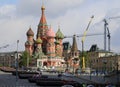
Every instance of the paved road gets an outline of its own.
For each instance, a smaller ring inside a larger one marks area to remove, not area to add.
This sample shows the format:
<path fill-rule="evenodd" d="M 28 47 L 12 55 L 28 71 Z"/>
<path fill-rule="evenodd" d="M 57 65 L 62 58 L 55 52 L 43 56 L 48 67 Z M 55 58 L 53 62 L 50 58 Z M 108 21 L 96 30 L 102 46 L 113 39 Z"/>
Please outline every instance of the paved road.
<path fill-rule="evenodd" d="M 117 75 L 108 77 L 100 76 L 91 76 L 91 79 L 89 75 L 80 75 L 79 77 L 89 80 L 90 80 L 97 83 L 106 84 L 106 83 L 117 84 L 118 81 L 119 83 L 120 79 L 119 81 L 120 74 L 118 77 Z"/>
<path fill-rule="evenodd" d="M 37 86 L 36 83 L 28 83 L 30 82 L 26 79 L 18 79 L 17 83 L 16 80 L 16 76 L 14 76 L 10 73 L 7 73 L 0 71 L 0 87 L 39 87 L 41 86 Z M 94 83 L 92 81 L 88 80 L 78 77 L 73 77 L 75 76 L 71 77 L 62 76 L 63 79 L 67 79 L 76 81 L 80 83 Z M 57 74 L 53 73 L 52 74 L 50 73 L 46 73 L 44 72 L 45 75 L 50 75 L 50 77 L 57 77 Z"/>
<path fill-rule="evenodd" d="M 18 79 L 17 83 L 16 80 L 16 76 L 14 76 L 10 73 L 7 73 L 0 71 L 0 87 L 40 87 L 38 86 L 34 83 L 29 83 L 27 79 Z"/>
<path fill-rule="evenodd" d="M 83 78 L 79 77 L 81 76 L 77 77 L 79 76 L 71 76 L 73 75 L 69 76 L 62 75 L 61 79 L 63 79 L 75 81 L 81 84 L 82 83 L 87 83 L 88 84 L 95 83 L 95 81 L 90 80 L 86 78 L 87 79 Z M 49 75 L 49 77 L 50 77 L 53 78 L 51 77 L 56 78 L 54 77 L 58 78 L 57 75 L 59 74 L 53 73 L 49 73 L 45 72 L 42 74 Z"/>

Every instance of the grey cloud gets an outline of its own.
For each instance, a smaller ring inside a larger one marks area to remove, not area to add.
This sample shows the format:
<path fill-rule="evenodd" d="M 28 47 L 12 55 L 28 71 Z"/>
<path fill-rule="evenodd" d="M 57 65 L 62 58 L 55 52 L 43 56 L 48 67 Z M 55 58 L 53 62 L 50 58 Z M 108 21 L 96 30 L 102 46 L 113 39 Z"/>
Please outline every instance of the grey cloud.
<path fill-rule="evenodd" d="M 62 15 L 60 14 L 65 15 L 66 12 L 70 10 L 74 10 L 75 8 L 79 7 L 84 0 L 62 0 L 64 1 L 60 0 L 50 0 L 52 1 L 48 1 L 46 4 L 46 7 L 49 14 L 48 16 L 53 18 L 57 16 L 58 16 Z"/>
<path fill-rule="evenodd" d="M 111 35 L 112 41 L 112 45 L 116 46 L 120 46 L 120 39 L 119 41 L 120 33 L 120 26 L 119 24 L 119 28 L 115 30 L 114 34 Z M 119 21 L 119 23 L 120 23 L 120 22 Z"/>
<path fill-rule="evenodd" d="M 61 30 L 65 35 L 82 34 L 83 34 L 84 31 L 88 23 L 91 16 L 91 15 L 95 15 L 95 17 L 92 23 L 88 32 L 89 33 L 103 32 L 104 27 L 104 23 L 102 22 L 101 21 L 109 16 L 119 16 L 119 10 L 112 9 L 114 8 L 118 8 L 119 6 L 120 5 L 116 4 L 115 3 L 117 1 L 118 4 L 120 2 L 118 0 L 113 1 L 114 3 L 111 3 L 108 4 L 107 0 L 105 1 L 107 2 L 101 2 L 105 0 L 98 0 L 94 2 L 93 4 L 94 0 L 89 1 L 89 0 L 45 0 L 44 4 L 46 9 L 45 11 L 46 19 L 47 17 L 48 26 L 52 21 L 52 24 L 55 26 L 52 26 L 55 31 L 57 31 L 57 26 L 60 21 L 60 26 Z M 39 2 L 42 0 L 19 0 L 19 1 L 15 7 L 14 5 L 14 9 L 7 8 L 6 11 L 7 9 L 11 10 L 3 14 L 3 12 L 0 13 L 2 13 L 0 22 L 1 30 L 0 35 L 4 36 L 2 37 L 0 37 L 1 42 L 5 43 L 3 42 L 11 43 L 16 40 L 19 39 L 21 43 L 21 48 L 22 46 L 24 50 L 24 43 L 26 39 L 26 32 L 28 29 L 30 25 L 35 33 L 37 32 L 37 25 L 39 21 L 39 19 L 41 15 L 41 8 L 42 2 Z M 112 41 L 111 45 L 115 47 L 116 46 L 114 45 L 119 46 L 120 42 L 117 42 L 118 41 L 119 33 L 115 34 L 119 29 L 119 21 L 118 19 L 113 21 L 110 21 L 109 26 L 112 36 Z M 97 44 L 101 47 L 99 48 L 103 48 L 103 41 L 104 41 L 102 36 L 98 37 L 97 39 L 97 37 L 93 38 L 92 37 L 88 38 L 87 36 L 85 43 L 85 48 L 88 49 L 90 48 L 90 45 L 98 43 Z M 12 16 L 17 16 L 16 18 L 12 18 L 12 21 L 9 20 L 9 17 L 14 17 Z M 79 46 L 81 46 L 80 40 L 82 39 L 80 37 L 79 39 Z M 5 37 L 7 36 L 4 35 L 10 36 L 9 39 Z M 70 42 L 72 42 L 72 39 L 70 39 Z M 92 2 L 90 3 L 88 3 L 87 1 Z M 93 25 L 96 23 L 97 23 L 97 25 Z M 84 1 L 85 1 L 87 2 L 82 3 Z M 112 1 L 113 0 L 110 0 L 110 2 Z M 116 42 L 119 44 L 114 43 Z M 7 33 L 4 32 L 7 31 Z"/>
<path fill-rule="evenodd" d="M 119 17 L 118 16 L 120 17 L 120 8 L 113 8 L 109 10 L 108 11 L 106 14 L 105 18 L 107 19 L 115 17 Z"/>
<path fill-rule="evenodd" d="M 64 1 L 58 0 L 46 0 L 44 3 L 44 4 L 46 8 L 47 9 L 46 14 L 48 17 L 55 17 L 61 14 L 62 12 L 62 14 L 65 13 L 65 12 L 73 7 L 73 8 L 79 6 L 83 0 L 70 0 L 72 1 L 68 0 L 62 0 Z M 40 16 L 41 10 L 41 8 L 42 2 L 41 2 L 38 0 L 19 0 L 18 4 L 17 5 L 17 14 L 19 15 L 26 16 L 27 15 Z"/>
<path fill-rule="evenodd" d="M 16 8 L 14 5 L 3 5 L 5 6 L 1 6 L 0 9 L 0 17 L 1 21 L 3 19 L 10 19 L 15 16 L 15 12 Z"/>
<path fill-rule="evenodd" d="M 119 41 L 120 33 L 120 28 L 118 29 L 116 29 L 115 34 L 112 34 L 111 37 L 111 49 L 115 52 L 120 53 L 120 39 Z"/>

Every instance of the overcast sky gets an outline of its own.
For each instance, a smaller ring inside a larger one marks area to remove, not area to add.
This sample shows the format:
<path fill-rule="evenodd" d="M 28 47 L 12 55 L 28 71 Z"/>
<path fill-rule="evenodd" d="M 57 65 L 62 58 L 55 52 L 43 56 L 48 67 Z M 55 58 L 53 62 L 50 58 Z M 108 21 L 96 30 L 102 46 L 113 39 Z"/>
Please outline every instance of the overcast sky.
<path fill-rule="evenodd" d="M 65 36 L 70 36 L 74 34 L 77 34 L 82 35 L 85 30 L 92 15 L 94 15 L 94 18 L 88 30 L 87 34 L 98 33 L 104 33 L 104 24 L 103 19 L 106 19 L 109 25 L 108 26 L 110 31 L 111 37 L 111 49 L 112 51 L 120 53 L 120 39 L 119 41 L 120 35 L 120 18 L 112 19 L 108 19 L 111 17 L 120 17 L 120 0 L 43 0 L 43 3 L 42 0 L 0 0 L 0 49 L 1 47 L 0 52 L 7 51 L 15 51 L 17 48 L 17 40 L 19 40 L 18 49 L 19 50 L 24 50 L 24 44 L 27 39 L 26 34 L 26 33 L 30 26 L 33 30 L 35 34 L 34 38 L 36 38 L 37 26 L 39 22 L 41 15 L 41 10 L 42 2 L 46 8 L 45 13 L 48 26 L 49 25 L 51 25 L 55 33 L 58 29 L 58 25 L 60 25 L 61 30 Z M 85 50 L 89 50 L 92 44 L 97 44 L 100 49 L 104 49 L 104 38 L 103 34 L 98 36 L 94 36 L 86 37 L 84 44 Z M 79 49 L 80 51 L 81 49 L 81 38 L 77 38 L 77 42 Z M 64 39 L 64 41 L 70 41 L 72 45 L 72 38 L 68 38 L 70 39 Z M 3 48 L 4 45 L 5 47 L 8 43 L 10 45 L 6 48 Z"/>

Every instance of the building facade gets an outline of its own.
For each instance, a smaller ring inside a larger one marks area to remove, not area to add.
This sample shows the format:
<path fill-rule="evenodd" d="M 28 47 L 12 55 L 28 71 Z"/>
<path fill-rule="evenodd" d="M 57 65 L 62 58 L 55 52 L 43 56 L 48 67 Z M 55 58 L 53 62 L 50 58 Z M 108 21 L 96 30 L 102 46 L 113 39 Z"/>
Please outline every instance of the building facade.
<path fill-rule="evenodd" d="M 45 15 L 45 7 L 43 6 L 42 5 L 41 10 L 42 12 L 40 22 L 39 22 L 37 31 L 36 40 L 34 38 L 34 33 L 31 28 L 27 31 L 27 40 L 25 44 L 25 50 L 31 55 L 29 56 L 33 56 L 33 61 L 34 59 L 36 63 L 37 62 L 36 66 L 39 67 L 48 67 L 46 68 L 53 67 L 68 67 L 66 66 L 75 67 L 77 69 L 79 66 L 79 52 L 77 46 L 76 40 L 76 36 L 74 34 L 73 38 L 73 42 L 72 47 L 71 46 L 69 53 L 65 52 L 64 47 L 65 47 L 63 43 L 64 36 L 60 29 L 60 27 L 58 27 L 58 31 L 55 33 L 51 27 L 51 25 L 48 29 L 48 27 Z M 65 58 L 67 58 L 67 62 L 68 64 L 65 63 Z"/>
<path fill-rule="evenodd" d="M 41 8 L 42 14 L 41 13 L 40 23 L 39 21 L 37 32 L 36 39 L 34 39 L 34 33 L 30 27 L 29 30 L 28 29 L 26 36 L 27 34 L 27 41 L 25 43 L 25 51 L 27 51 L 28 52 L 30 56 L 32 56 L 33 61 L 36 61 L 34 62 L 36 66 L 37 67 L 42 67 L 40 68 L 48 67 L 46 68 L 51 67 L 63 67 L 64 65 L 64 59 L 62 54 L 63 52 L 63 41 L 62 43 L 64 36 L 62 32 L 61 33 L 60 27 L 59 27 L 57 32 L 55 33 L 50 25 L 50 27 L 48 27 L 45 15 L 45 8 L 43 5 Z"/>
<path fill-rule="evenodd" d="M 93 45 L 88 53 L 89 61 L 90 68 L 100 72 L 106 72 L 104 71 L 109 72 L 110 72 L 118 70 L 120 70 L 120 55 L 118 55 L 112 52 L 101 50 L 96 48 L 97 46 L 98 45 L 94 45 L 94 47 Z"/>
<path fill-rule="evenodd" d="M 14 51 L 16 52 L 4 52 L 0 53 L 0 66 L 9 67 L 16 67 L 17 59 L 17 58 L 20 59 L 20 57 L 22 54 L 22 52 L 18 52 Z M 17 55 L 18 55 L 18 56 L 17 57 Z M 18 62 L 19 62 L 19 61 L 18 60 Z"/>
<path fill-rule="evenodd" d="M 78 67 L 79 69 L 79 53 L 76 40 L 76 35 L 73 36 L 73 42 L 71 46 L 68 43 L 66 44 L 63 43 L 64 36 L 60 29 L 60 27 L 58 27 L 58 31 L 55 33 L 52 28 L 51 25 L 49 28 L 46 19 L 45 12 L 45 8 L 43 5 L 41 8 L 42 14 L 41 12 L 41 17 L 39 22 L 38 25 L 36 36 L 34 39 L 34 35 L 35 36 L 33 31 L 31 27 L 30 27 L 26 33 L 27 39 L 25 43 L 25 51 L 30 55 L 27 55 L 27 67 L 32 67 L 49 68 L 67 68 L 72 69 L 72 71 L 75 71 Z M 14 52 L 10 52 L 8 53 L 1 53 L 0 56 L 0 64 L 2 65 L 7 64 L 10 66 L 12 66 L 13 63 L 15 66 L 16 57 Z M 22 51 L 21 55 L 23 53 Z M 10 55 L 9 56 L 9 57 L 6 56 Z M 69 45 L 68 47 L 66 46 Z M 33 61 L 28 61 L 31 60 Z M 9 60 L 9 64 L 8 62 Z M 14 56 L 11 56 L 12 55 Z M 30 59 L 31 58 L 33 59 Z"/>

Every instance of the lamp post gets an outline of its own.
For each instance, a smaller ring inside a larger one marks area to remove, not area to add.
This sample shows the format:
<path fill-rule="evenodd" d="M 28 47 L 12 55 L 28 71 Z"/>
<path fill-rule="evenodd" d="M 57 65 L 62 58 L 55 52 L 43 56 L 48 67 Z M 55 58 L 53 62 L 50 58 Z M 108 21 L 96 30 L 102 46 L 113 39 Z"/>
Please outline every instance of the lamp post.
<path fill-rule="evenodd" d="M 106 69 L 107 60 L 105 59 L 103 60 L 104 68 L 104 81 L 105 81 Z"/>
<path fill-rule="evenodd" d="M 16 59 L 16 83 L 17 85 L 18 77 L 18 65 L 19 67 L 18 58 L 18 48 L 19 40 L 17 40 L 17 45 L 16 56 L 17 54 Z"/>
<path fill-rule="evenodd" d="M 75 60 L 73 58 L 73 75 L 74 73 L 74 72 Z"/>
<path fill-rule="evenodd" d="M 13 60 L 14 59 L 14 55 L 12 54 L 11 56 L 11 60 Z M 14 61 L 11 61 L 11 67 L 13 67 Z"/>
<path fill-rule="evenodd" d="M 29 68 L 29 64 L 30 54 L 30 48 L 28 49 L 27 60 L 27 68 Z M 39 59 L 39 54 L 38 57 Z"/>
<path fill-rule="evenodd" d="M 119 66 L 117 62 L 116 65 L 116 72 L 117 80 L 117 84 L 119 84 L 119 69 L 118 71 Z"/>
<path fill-rule="evenodd" d="M 76 64 L 78 60 L 79 59 L 75 58 L 73 60 L 73 74 L 75 74 L 75 64 Z"/>
<path fill-rule="evenodd" d="M 29 52 L 27 55 L 27 69 L 29 66 Z"/>
<path fill-rule="evenodd" d="M 5 69 L 5 63 L 6 55 L 4 55 L 3 60 L 3 69 Z"/>
<path fill-rule="evenodd" d="M 68 69 L 68 57 L 66 57 L 65 56 L 64 61 L 65 59 L 66 69 Z"/>
<path fill-rule="evenodd" d="M 107 60 L 104 60 L 105 70 L 105 75 L 107 71 L 106 68 Z"/>
<path fill-rule="evenodd" d="M 91 59 L 90 61 L 90 81 L 91 79 Z"/>

